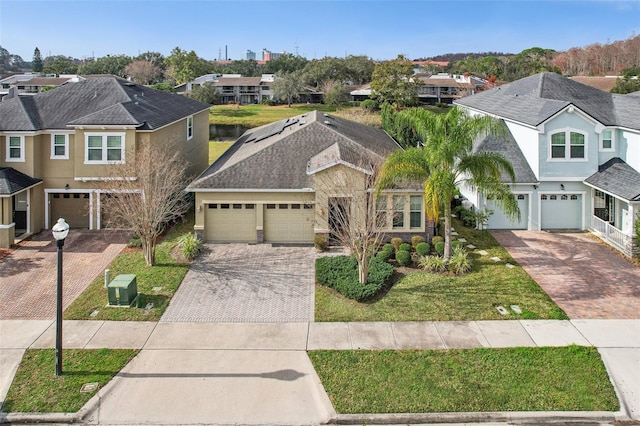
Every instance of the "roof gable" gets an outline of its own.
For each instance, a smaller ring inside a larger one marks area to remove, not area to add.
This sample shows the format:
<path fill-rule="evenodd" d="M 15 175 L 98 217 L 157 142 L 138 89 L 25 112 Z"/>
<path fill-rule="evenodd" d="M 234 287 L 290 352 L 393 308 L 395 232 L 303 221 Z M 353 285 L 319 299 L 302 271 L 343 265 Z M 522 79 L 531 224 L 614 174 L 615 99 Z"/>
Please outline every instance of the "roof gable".
<path fill-rule="evenodd" d="M 621 159 L 616 157 L 599 166 L 599 170 L 585 180 L 585 183 L 628 201 L 640 201 L 640 173 L 627 164 Z"/>
<path fill-rule="evenodd" d="M 33 178 L 10 167 L 0 168 L 0 196 L 7 196 L 12 195 L 25 189 L 42 182 L 42 179 Z"/>

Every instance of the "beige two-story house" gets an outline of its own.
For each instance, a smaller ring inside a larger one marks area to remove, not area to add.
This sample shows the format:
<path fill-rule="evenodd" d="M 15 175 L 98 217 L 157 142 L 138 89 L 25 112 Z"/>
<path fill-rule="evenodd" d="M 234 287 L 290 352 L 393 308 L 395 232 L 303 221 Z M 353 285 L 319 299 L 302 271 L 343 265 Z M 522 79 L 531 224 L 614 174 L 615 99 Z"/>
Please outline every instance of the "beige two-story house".
<path fill-rule="evenodd" d="M 208 105 L 180 96 L 148 88 L 111 76 L 96 76 L 32 96 L 7 96 L 0 104 L 0 244 L 7 246 L 13 243 L 15 236 L 28 235 L 49 228 L 60 217 L 64 217 L 72 228 L 99 229 L 105 227 L 104 218 L 109 215 L 101 206 L 101 199 L 108 195 L 98 187 L 108 174 L 109 165 L 134 161 L 137 150 L 142 144 L 172 144 L 181 150 L 189 165 L 186 175 L 195 176 L 208 166 Z"/>

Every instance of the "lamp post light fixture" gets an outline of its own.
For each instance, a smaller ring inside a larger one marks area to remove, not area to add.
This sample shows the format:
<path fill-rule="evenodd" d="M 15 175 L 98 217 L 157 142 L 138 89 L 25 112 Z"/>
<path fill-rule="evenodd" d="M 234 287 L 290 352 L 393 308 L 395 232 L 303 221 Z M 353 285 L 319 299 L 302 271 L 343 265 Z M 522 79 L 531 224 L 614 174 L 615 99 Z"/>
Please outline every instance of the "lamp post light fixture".
<path fill-rule="evenodd" d="M 56 357 L 55 366 L 55 372 L 56 376 L 62 376 L 62 249 L 64 245 L 64 241 L 68 234 L 69 230 L 69 225 L 63 218 L 59 218 L 57 222 L 52 228 L 52 233 L 57 245 L 57 293 L 56 316 L 56 332 L 55 353 Z"/>

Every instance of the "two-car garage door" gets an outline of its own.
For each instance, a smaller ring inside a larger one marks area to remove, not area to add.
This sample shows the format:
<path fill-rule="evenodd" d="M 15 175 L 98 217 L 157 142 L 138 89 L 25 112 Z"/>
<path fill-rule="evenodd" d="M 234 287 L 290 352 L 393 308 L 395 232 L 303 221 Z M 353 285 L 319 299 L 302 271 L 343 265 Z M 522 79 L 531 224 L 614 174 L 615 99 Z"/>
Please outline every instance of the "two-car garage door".
<path fill-rule="evenodd" d="M 263 209 L 263 220 L 264 242 L 277 243 L 312 243 L 314 238 L 314 212 L 312 204 L 292 203 L 257 204 L 237 203 L 213 203 L 207 205 L 205 220 L 205 239 L 210 242 L 257 242 L 257 209 Z"/>

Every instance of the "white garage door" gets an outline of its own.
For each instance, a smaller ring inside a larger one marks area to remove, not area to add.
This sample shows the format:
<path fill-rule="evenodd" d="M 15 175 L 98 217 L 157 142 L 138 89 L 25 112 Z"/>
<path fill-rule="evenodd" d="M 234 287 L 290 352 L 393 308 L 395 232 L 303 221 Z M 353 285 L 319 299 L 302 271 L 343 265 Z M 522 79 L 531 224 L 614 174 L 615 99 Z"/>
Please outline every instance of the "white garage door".
<path fill-rule="evenodd" d="M 582 229 L 582 195 L 578 194 L 542 194 L 540 199 L 541 205 L 541 229 Z"/>
<path fill-rule="evenodd" d="M 217 204 L 208 204 L 206 211 L 205 224 L 205 239 L 209 242 L 257 242 L 255 204 L 229 203 L 219 203 Z"/>
<path fill-rule="evenodd" d="M 309 204 L 297 204 L 266 204 L 264 212 L 264 236 L 265 242 L 292 243 L 313 243 L 314 237 L 314 212 L 313 205 Z"/>
<path fill-rule="evenodd" d="M 529 196 L 526 194 L 515 194 L 516 199 L 517 199 L 520 212 L 520 221 L 511 218 L 505 214 L 501 208 L 490 201 L 487 202 L 487 209 L 493 210 L 493 214 L 489 217 L 488 228 L 491 229 L 528 229 L 529 200 Z"/>

